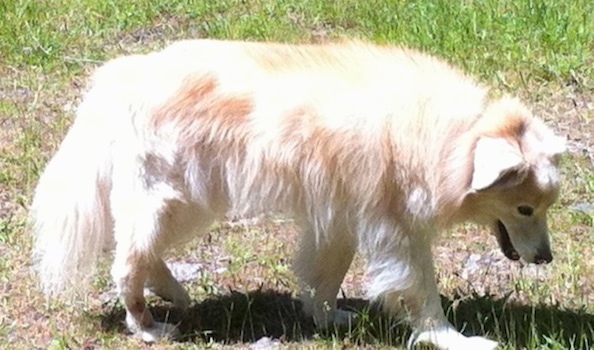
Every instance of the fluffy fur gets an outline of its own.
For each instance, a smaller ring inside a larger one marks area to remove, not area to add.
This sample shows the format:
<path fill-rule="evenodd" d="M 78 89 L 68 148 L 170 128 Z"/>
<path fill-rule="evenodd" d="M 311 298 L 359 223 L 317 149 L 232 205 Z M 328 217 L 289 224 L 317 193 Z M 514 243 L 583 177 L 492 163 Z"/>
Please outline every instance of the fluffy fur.
<path fill-rule="evenodd" d="M 183 309 L 191 300 L 181 285 L 174 279 L 161 257 L 168 247 L 206 229 L 208 225 L 230 212 L 240 215 L 274 211 L 292 215 L 304 230 L 294 262 L 295 271 L 304 285 L 304 305 L 320 327 L 350 317 L 335 308 L 338 289 L 356 251 L 366 256 L 370 297 L 379 299 L 390 313 L 405 311 L 415 331 L 409 345 L 427 341 L 442 349 L 491 349 L 496 343 L 480 337 L 466 338 L 450 326 L 442 311 L 434 276 L 430 244 L 439 231 L 468 219 L 491 226 L 507 256 L 538 263 L 551 261 L 545 213 L 558 195 L 557 157 L 565 149 L 562 141 L 515 98 L 487 99 L 488 90 L 441 60 L 408 49 L 355 42 L 314 46 L 200 40 L 179 42 L 157 53 L 116 58 L 97 70 L 68 135 L 40 178 L 30 212 L 36 236 L 34 256 L 44 290 L 51 294 L 65 291 L 70 284 L 84 280 L 98 255 L 116 240 L 112 273 L 126 308 L 128 327 L 148 341 L 176 332 L 173 326 L 156 323 L 146 308 L 142 290 L 145 285 Z"/>

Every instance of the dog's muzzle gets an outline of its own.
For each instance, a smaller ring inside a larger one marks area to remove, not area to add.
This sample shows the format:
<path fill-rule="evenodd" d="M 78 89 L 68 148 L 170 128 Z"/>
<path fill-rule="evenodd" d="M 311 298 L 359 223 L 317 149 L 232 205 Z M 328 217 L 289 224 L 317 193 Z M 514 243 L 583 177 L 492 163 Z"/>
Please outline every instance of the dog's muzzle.
<path fill-rule="evenodd" d="M 545 264 L 550 263 L 553 259 L 552 253 L 551 253 L 550 249 L 540 249 L 537 253 L 534 258 L 534 263 L 537 264 Z"/>
<path fill-rule="evenodd" d="M 519 254 L 514 247 L 509 236 L 509 234 L 504 224 L 499 220 L 497 220 L 496 231 L 496 235 L 500 248 L 503 253 L 508 259 L 516 261 L 520 259 L 520 255 Z"/>
<path fill-rule="evenodd" d="M 503 253 L 508 259 L 516 261 L 520 259 L 520 255 L 515 248 L 512 243 L 508 232 L 504 224 L 499 220 L 497 220 L 495 232 L 500 248 Z M 529 263 L 542 264 L 550 263 L 553 259 L 552 253 L 548 247 L 540 247 L 537 251 L 532 261 L 528 261 Z"/>

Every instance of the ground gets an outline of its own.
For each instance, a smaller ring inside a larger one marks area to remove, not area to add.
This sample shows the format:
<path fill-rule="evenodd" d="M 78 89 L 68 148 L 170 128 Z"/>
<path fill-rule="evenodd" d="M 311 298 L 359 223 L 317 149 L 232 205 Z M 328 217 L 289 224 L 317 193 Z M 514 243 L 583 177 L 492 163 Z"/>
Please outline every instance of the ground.
<path fill-rule="evenodd" d="M 297 285 L 289 266 L 298 233 L 292 222 L 284 217 L 231 218 L 212 227 L 209 233 L 172 253 L 168 262 L 190 292 L 194 304 L 183 315 L 155 297 L 148 298 L 157 319 L 178 323 L 184 337 L 180 342 L 146 345 L 127 335 L 123 326 L 124 313 L 107 272 L 110 255 L 100 264 L 90 293 L 71 300 L 50 300 L 40 293 L 30 267 L 31 236 L 25 219 L 31 194 L 39 174 L 65 134 L 90 72 L 107 58 L 131 52 L 145 52 L 178 38 L 210 37 L 311 42 L 355 36 L 378 42 L 398 42 L 424 49 L 454 61 L 493 87 L 496 93 L 516 93 L 557 132 L 567 138 L 569 151 L 561 161 L 562 192 L 549 217 L 555 261 L 547 266 L 537 266 L 508 261 L 499 251 L 494 238 L 483 228 L 465 224 L 442 234 L 434 249 L 440 292 L 449 318 L 468 334 L 486 334 L 510 349 L 588 349 L 594 344 L 594 262 L 591 258 L 594 245 L 594 99 L 593 89 L 594 9 L 589 1 L 572 1 L 562 4 L 545 0 L 524 5 L 511 1 L 413 2 L 368 4 L 354 1 L 304 1 L 297 5 L 287 1 L 238 1 L 155 2 L 136 0 L 121 4 L 57 0 L 53 6 L 20 0 L 1 4 L 0 45 L 0 347 L 69 349 L 74 348 L 164 348 L 181 349 L 211 347 L 259 348 L 402 347 L 410 329 L 377 312 L 377 308 L 366 300 L 362 261 L 358 258 L 343 283 L 341 305 L 359 312 L 360 322 L 350 327 L 319 332 L 303 314 L 296 296 Z"/>

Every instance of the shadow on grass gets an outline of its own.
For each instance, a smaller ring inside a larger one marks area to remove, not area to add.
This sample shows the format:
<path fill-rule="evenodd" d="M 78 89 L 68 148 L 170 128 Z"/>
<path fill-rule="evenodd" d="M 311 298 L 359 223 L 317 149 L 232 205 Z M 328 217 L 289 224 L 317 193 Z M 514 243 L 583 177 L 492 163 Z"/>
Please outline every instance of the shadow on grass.
<path fill-rule="evenodd" d="M 338 341 L 356 345 L 386 345 L 403 346 L 410 335 L 410 327 L 380 313 L 375 305 L 360 299 L 339 299 L 339 307 L 352 310 L 359 314 L 359 321 L 356 325 L 323 331 L 316 330 L 311 319 L 307 318 L 301 310 L 301 303 L 290 294 L 267 290 L 258 290 L 249 293 L 231 292 L 225 295 L 209 298 L 194 304 L 183 314 L 164 303 L 151 301 L 151 311 L 157 321 L 177 324 L 183 336 L 182 342 L 215 342 L 227 344 L 256 342 L 264 336 L 284 342 L 297 342 L 315 339 L 323 341 Z M 548 305 L 528 306 L 509 303 L 506 298 L 496 299 L 484 296 L 466 296 L 452 299 L 441 297 L 449 319 L 466 335 L 485 335 L 515 348 L 544 348 L 588 349 L 594 344 L 594 316 L 581 311 L 562 310 Z M 106 307 L 101 317 L 102 326 L 105 331 L 125 331 L 123 324 L 125 313 L 120 304 Z"/>
<path fill-rule="evenodd" d="M 522 305 L 508 302 L 507 298 L 494 298 L 486 296 L 467 296 L 453 301 L 448 299 L 442 300 L 449 319 L 467 335 L 485 335 L 515 348 L 542 349 L 592 349 L 594 344 L 594 315 L 588 313 L 584 310 L 568 310 L 549 305 Z"/>

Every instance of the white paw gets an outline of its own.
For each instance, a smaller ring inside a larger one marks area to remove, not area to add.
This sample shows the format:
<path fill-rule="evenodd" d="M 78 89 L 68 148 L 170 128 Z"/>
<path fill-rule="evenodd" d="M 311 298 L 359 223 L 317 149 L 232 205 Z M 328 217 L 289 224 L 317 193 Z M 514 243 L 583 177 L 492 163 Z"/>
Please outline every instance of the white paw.
<path fill-rule="evenodd" d="M 420 333 L 413 334 L 409 340 L 407 348 L 412 350 L 418 346 L 431 346 L 434 348 L 441 350 L 493 350 L 498 347 L 498 343 L 480 336 L 468 337 L 461 334 L 454 329 L 449 327 L 444 327 L 436 329 L 424 331 Z"/>
<path fill-rule="evenodd" d="M 155 322 L 153 326 L 149 328 L 145 328 L 137 331 L 135 335 L 139 336 L 143 341 L 149 343 L 153 343 L 158 341 L 162 339 L 175 340 L 180 339 L 181 335 L 177 327 L 171 324 Z"/>
<path fill-rule="evenodd" d="M 467 339 L 468 349 L 494 350 L 498 348 L 498 343 L 495 341 L 483 337 L 477 336 L 473 336 L 475 337 L 469 337 L 465 339 Z"/>

